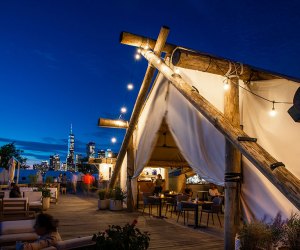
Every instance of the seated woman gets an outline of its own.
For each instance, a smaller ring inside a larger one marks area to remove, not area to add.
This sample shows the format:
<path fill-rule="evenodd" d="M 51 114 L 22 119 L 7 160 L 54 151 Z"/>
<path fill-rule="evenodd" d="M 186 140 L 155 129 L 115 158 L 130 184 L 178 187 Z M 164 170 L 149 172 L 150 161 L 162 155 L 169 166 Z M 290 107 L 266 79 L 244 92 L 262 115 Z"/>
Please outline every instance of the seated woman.
<path fill-rule="evenodd" d="M 47 247 L 54 246 L 56 245 L 58 241 L 61 241 L 61 237 L 57 231 L 58 221 L 54 219 L 51 215 L 43 213 L 44 214 L 38 214 L 36 218 L 36 221 L 34 226 L 35 232 L 39 235 L 39 239 L 36 241 L 32 243 L 24 243 L 22 248 L 20 249 L 29 250 L 39 250 Z"/>
<path fill-rule="evenodd" d="M 15 183 L 11 183 L 11 189 L 9 195 L 10 198 L 22 198 L 22 196 L 19 188 Z"/>
<path fill-rule="evenodd" d="M 215 197 L 217 197 L 221 195 L 218 190 L 216 185 L 215 184 L 211 184 L 211 188 L 209 190 L 209 194 L 212 198 L 213 199 Z"/>

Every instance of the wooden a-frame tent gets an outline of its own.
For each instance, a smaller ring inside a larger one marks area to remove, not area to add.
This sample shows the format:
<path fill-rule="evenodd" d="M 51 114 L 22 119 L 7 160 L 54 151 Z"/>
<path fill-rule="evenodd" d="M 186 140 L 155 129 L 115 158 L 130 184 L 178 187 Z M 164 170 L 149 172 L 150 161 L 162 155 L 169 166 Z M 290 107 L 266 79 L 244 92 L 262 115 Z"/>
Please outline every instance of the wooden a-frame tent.
<path fill-rule="evenodd" d="M 165 43 L 169 30 L 163 26 L 157 41 L 127 33 L 122 33 L 120 42 L 141 48 L 142 54 L 149 62 L 145 77 L 138 96 L 116 164 L 110 185 L 114 187 L 121 168 L 126 171 L 121 174 L 121 182 L 127 183 L 128 193 L 128 207 L 132 208 L 133 204 L 132 191 L 134 180 L 143 168 L 153 162 L 153 155 L 162 135 L 167 134 L 163 127 L 167 126 L 183 156 L 176 158 L 177 162 L 173 159 L 166 159 L 166 164 L 186 164 L 190 166 L 198 173 L 210 180 L 225 185 L 225 249 L 233 249 L 235 236 L 240 220 L 240 203 L 242 202 L 244 212 L 249 218 L 258 217 L 270 207 L 267 203 L 271 204 L 273 212 L 277 210 L 286 213 L 299 210 L 300 204 L 300 185 L 299 178 L 300 174 L 295 161 L 300 148 L 297 143 L 299 125 L 288 119 L 286 111 L 287 107 L 275 107 L 284 114 L 272 121 L 262 117 L 262 113 L 266 107 L 261 101 L 257 101 L 249 92 L 241 93 L 240 85 L 246 83 L 245 88 L 254 90 L 258 93 L 270 95 L 274 92 L 280 98 L 292 97 L 299 84 L 295 82 L 289 81 L 278 75 L 258 70 L 246 65 L 232 62 Z M 154 74 L 155 68 L 159 70 L 159 74 L 155 81 L 145 104 L 148 89 Z M 229 89 L 224 95 L 220 87 L 224 79 L 228 79 Z M 160 54 L 163 50 L 166 54 L 165 61 L 160 60 Z M 273 193 L 262 198 L 260 194 L 266 194 L 268 190 Z M 292 140 L 284 144 L 284 138 Z M 280 152 L 285 151 L 291 155 L 285 155 Z M 164 160 L 157 158 L 156 163 Z M 244 126 L 245 132 L 241 129 L 240 125 Z M 281 199 L 276 201 L 274 195 Z M 288 126 L 284 132 L 283 126 Z M 179 74 L 175 69 L 180 69 Z M 281 150 L 280 145 L 285 145 Z M 243 120 L 241 125 L 241 116 Z"/>

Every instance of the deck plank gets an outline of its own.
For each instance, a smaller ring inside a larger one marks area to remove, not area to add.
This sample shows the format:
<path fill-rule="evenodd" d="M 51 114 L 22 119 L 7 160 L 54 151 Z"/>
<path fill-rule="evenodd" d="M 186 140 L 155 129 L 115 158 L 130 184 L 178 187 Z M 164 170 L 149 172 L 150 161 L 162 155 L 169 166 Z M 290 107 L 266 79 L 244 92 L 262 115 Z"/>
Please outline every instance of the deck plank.
<path fill-rule="evenodd" d="M 59 232 L 64 240 L 79 237 L 87 236 L 103 230 L 107 229 L 108 225 L 124 225 L 131 222 L 135 219 L 139 220 L 137 226 L 143 231 L 148 231 L 150 234 L 150 245 L 149 249 L 168 249 L 168 248 L 185 250 L 192 249 L 224 249 L 223 230 L 216 226 L 209 224 L 208 228 L 195 229 L 192 227 L 183 226 L 183 219 L 180 219 L 179 223 L 176 222 L 178 216 L 173 216 L 173 218 L 163 219 L 158 219 L 147 214 L 142 215 L 140 211 L 129 213 L 125 211 L 115 212 L 107 210 L 97 210 L 97 197 L 79 196 L 68 194 L 66 195 L 61 195 L 57 204 L 52 204 L 47 213 L 52 214 L 55 218 L 59 220 Z M 193 220 L 191 215 L 190 223 Z"/>

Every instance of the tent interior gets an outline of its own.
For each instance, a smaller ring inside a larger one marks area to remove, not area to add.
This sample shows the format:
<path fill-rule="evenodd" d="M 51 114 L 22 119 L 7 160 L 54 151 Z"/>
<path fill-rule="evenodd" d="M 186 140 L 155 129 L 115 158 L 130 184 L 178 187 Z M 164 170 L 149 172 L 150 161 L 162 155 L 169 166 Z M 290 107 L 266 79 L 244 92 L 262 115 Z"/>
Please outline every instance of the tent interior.
<path fill-rule="evenodd" d="M 137 188 L 137 179 L 145 167 L 154 162 L 166 162 L 166 166 L 177 163 L 187 164 L 196 173 L 204 179 L 215 184 L 224 186 L 225 158 L 225 137 L 202 115 L 190 103 L 163 75 L 159 73 L 148 96 L 135 130 L 133 140 L 135 155 L 134 160 L 135 170 L 132 182 L 133 197 L 136 198 Z M 253 81 L 246 85 L 243 81 L 239 81 L 240 89 L 240 122 L 245 132 L 251 137 L 257 138 L 259 144 L 279 161 L 284 163 L 287 169 L 299 179 L 300 173 L 298 166 L 298 156 L 300 152 L 300 142 L 299 123 L 295 123 L 286 111 L 291 107 L 291 103 L 299 84 L 285 79 L 273 79 L 275 80 Z M 243 177 L 241 195 L 241 200 L 244 218 L 248 220 L 266 218 L 274 218 L 279 211 L 286 218 L 298 210 L 260 171 L 244 157 L 242 157 L 242 167 Z M 224 113 L 224 90 L 223 86 L 227 77 L 198 71 L 179 68 L 181 77 L 187 82 L 219 111 Z M 264 99 L 275 100 L 277 115 L 272 118 L 268 113 L 272 108 L 272 103 Z M 126 177 L 126 156 L 122 165 L 122 174 Z M 261 96 L 266 99 L 256 97 Z"/>

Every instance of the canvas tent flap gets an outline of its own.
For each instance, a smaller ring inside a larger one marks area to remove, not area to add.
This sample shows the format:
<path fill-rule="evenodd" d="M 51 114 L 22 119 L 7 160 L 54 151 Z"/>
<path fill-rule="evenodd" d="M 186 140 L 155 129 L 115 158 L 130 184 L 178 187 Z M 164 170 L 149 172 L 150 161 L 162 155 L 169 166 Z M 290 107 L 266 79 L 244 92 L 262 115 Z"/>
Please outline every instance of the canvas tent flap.
<path fill-rule="evenodd" d="M 168 105 L 167 122 L 170 128 L 170 130 L 177 144 L 185 159 L 197 174 L 208 181 L 223 185 L 225 164 L 224 162 L 225 154 L 225 141 L 224 136 L 213 127 L 190 103 L 186 103 L 186 99 L 172 86 L 170 86 Z"/>
<path fill-rule="evenodd" d="M 159 75 L 156 81 L 156 83 L 146 104 L 140 117 L 137 129 L 135 133 L 136 137 L 135 141 L 137 141 L 136 148 L 136 157 L 135 166 L 136 164 L 135 172 L 133 178 L 138 177 L 149 160 L 154 147 L 157 140 L 158 135 L 157 133 L 161 125 L 164 116 L 166 111 L 166 103 L 168 87 L 168 84 L 165 80 L 162 75 Z"/>

